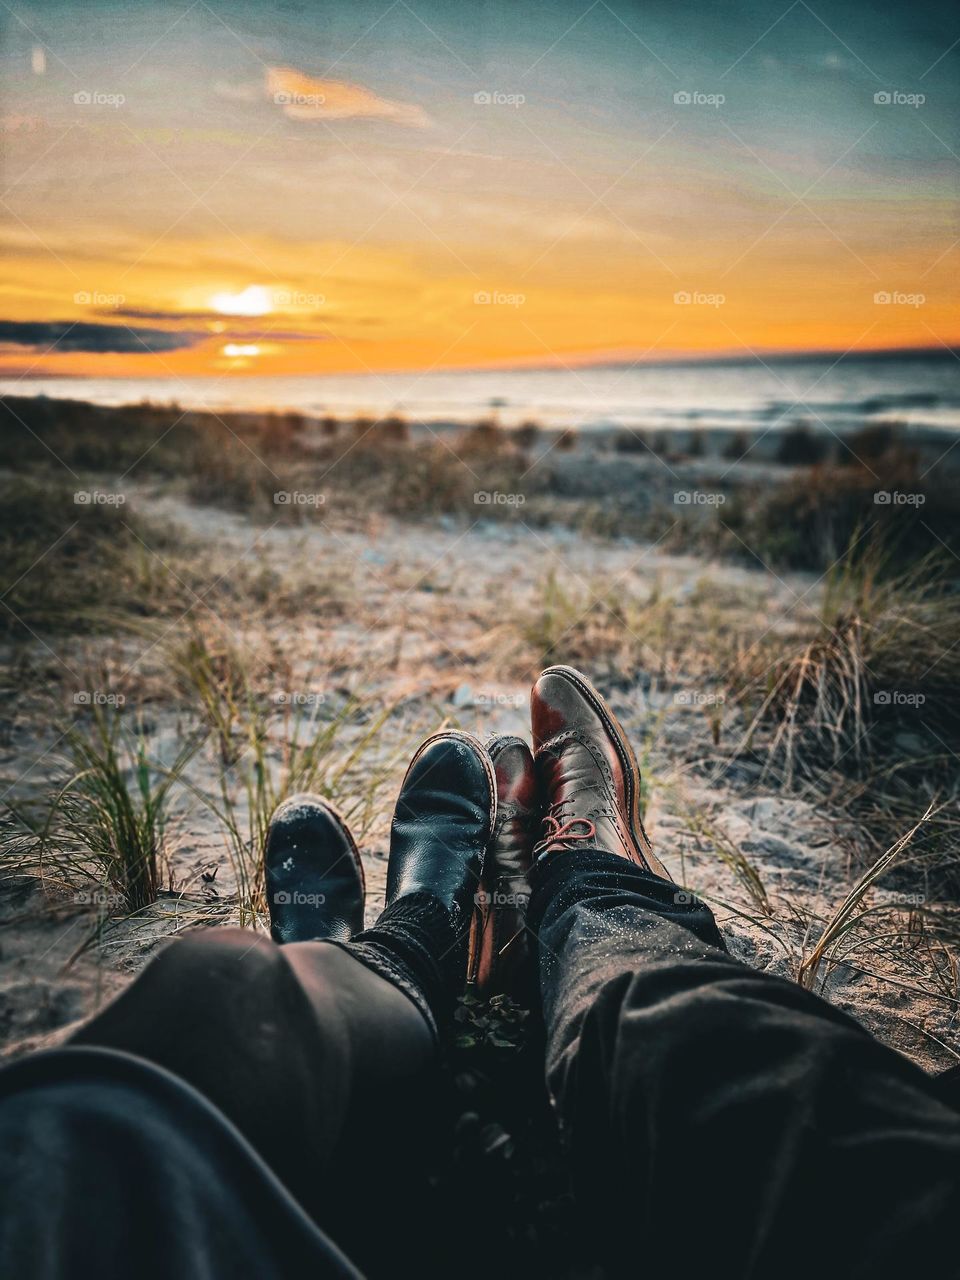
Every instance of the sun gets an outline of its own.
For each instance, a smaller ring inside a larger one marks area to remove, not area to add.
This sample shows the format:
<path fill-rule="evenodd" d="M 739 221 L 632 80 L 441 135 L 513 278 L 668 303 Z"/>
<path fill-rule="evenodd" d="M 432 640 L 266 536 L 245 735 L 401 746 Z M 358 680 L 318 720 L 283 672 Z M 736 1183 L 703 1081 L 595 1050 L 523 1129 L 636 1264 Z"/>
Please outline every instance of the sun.
<path fill-rule="evenodd" d="M 224 291 L 215 294 L 208 300 L 212 309 L 224 315 L 252 317 L 260 316 L 270 313 L 273 309 L 273 300 L 269 289 L 259 285 L 251 285 L 241 291 L 234 293 Z"/>

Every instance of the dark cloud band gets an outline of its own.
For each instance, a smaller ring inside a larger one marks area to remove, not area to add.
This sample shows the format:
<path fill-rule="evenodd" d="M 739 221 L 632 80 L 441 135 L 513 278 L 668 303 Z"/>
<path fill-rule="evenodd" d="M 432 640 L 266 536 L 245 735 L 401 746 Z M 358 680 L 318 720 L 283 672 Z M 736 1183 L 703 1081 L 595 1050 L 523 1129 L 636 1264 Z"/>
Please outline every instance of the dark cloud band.
<path fill-rule="evenodd" d="M 176 332 L 141 326 L 131 327 L 96 323 L 87 321 L 79 322 L 62 321 L 30 322 L 0 320 L 0 342 L 44 350 L 54 345 L 59 352 L 136 353 L 145 351 L 156 352 L 168 352 L 193 347 L 210 335 L 190 331 Z"/>

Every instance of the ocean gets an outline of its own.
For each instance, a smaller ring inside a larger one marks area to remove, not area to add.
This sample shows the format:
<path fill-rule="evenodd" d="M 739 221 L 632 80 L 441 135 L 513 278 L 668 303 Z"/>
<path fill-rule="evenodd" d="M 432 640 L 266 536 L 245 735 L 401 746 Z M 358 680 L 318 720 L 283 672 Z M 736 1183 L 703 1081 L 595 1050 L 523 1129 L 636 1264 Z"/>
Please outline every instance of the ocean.
<path fill-rule="evenodd" d="M 947 350 L 936 352 L 834 356 L 774 357 L 744 361 L 396 373 L 302 377 L 266 377 L 231 375 L 219 378 L 109 379 L 29 379 L 0 381 L 0 394 L 79 398 L 110 405 L 149 401 L 220 410 L 286 410 L 342 416 L 399 414 L 417 422 L 469 423 L 495 412 L 505 426 L 533 419 L 547 426 L 568 426 L 586 430 L 616 426 L 652 429 L 770 429 L 805 421 L 816 427 L 819 423 L 839 434 L 873 421 L 899 421 L 913 428 L 960 432 L 960 358 Z"/>

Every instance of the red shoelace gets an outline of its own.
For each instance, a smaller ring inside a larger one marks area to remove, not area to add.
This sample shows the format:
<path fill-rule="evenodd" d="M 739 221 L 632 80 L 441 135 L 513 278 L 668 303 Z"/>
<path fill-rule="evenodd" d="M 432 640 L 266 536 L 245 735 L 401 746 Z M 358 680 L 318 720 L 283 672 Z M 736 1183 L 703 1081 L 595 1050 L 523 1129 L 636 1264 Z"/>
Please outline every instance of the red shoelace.
<path fill-rule="evenodd" d="M 546 851 L 548 847 L 566 841 L 577 841 L 595 838 L 596 829 L 593 821 L 583 818 L 573 818 L 562 822 L 548 813 L 543 820 L 544 834 L 534 847 L 533 854 L 539 854 Z"/>

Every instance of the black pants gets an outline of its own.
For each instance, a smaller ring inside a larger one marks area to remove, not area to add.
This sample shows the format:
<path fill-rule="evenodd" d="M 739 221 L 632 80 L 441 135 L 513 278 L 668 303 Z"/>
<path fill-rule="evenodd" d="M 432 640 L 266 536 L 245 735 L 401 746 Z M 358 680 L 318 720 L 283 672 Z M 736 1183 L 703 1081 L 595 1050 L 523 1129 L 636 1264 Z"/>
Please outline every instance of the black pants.
<path fill-rule="evenodd" d="M 595 1225 L 596 1248 L 612 1275 L 869 1278 L 960 1274 L 960 1255 L 950 1226 L 960 1210 L 960 1115 L 942 1100 L 937 1082 L 878 1041 L 845 1014 L 795 984 L 747 968 L 725 954 L 710 912 L 675 886 L 599 853 L 560 855 L 540 867 L 528 922 L 538 937 L 541 986 L 548 1036 L 546 1073 L 567 1141 L 580 1214 Z"/>
<path fill-rule="evenodd" d="M 355 1274 L 330 1237 L 350 1255 L 357 1222 L 378 1233 L 386 1210 L 396 1272 L 415 1271 L 430 1245 L 431 1224 L 403 1201 L 404 1174 L 420 1159 L 437 1058 L 430 1016 L 445 1013 L 438 957 L 456 947 L 447 923 L 427 904 L 421 913 L 391 914 L 354 947 L 315 943 L 279 947 L 241 931 L 217 930 L 176 941 L 64 1051 L 23 1061 L 0 1075 L 0 1273 L 63 1280 L 84 1276 L 335 1276 Z M 951 1232 L 960 1204 L 960 1120 L 929 1077 L 872 1038 L 852 1020 L 796 985 L 750 970 L 727 956 L 709 910 L 671 885 L 601 851 L 554 854 L 536 869 L 528 921 L 535 944 L 546 1033 L 546 1078 L 571 1163 L 579 1216 L 597 1259 L 611 1275 L 901 1277 L 906 1273 L 960 1274 Z M 496 1229 L 477 1204 L 478 1239 L 496 1267 Z"/>

